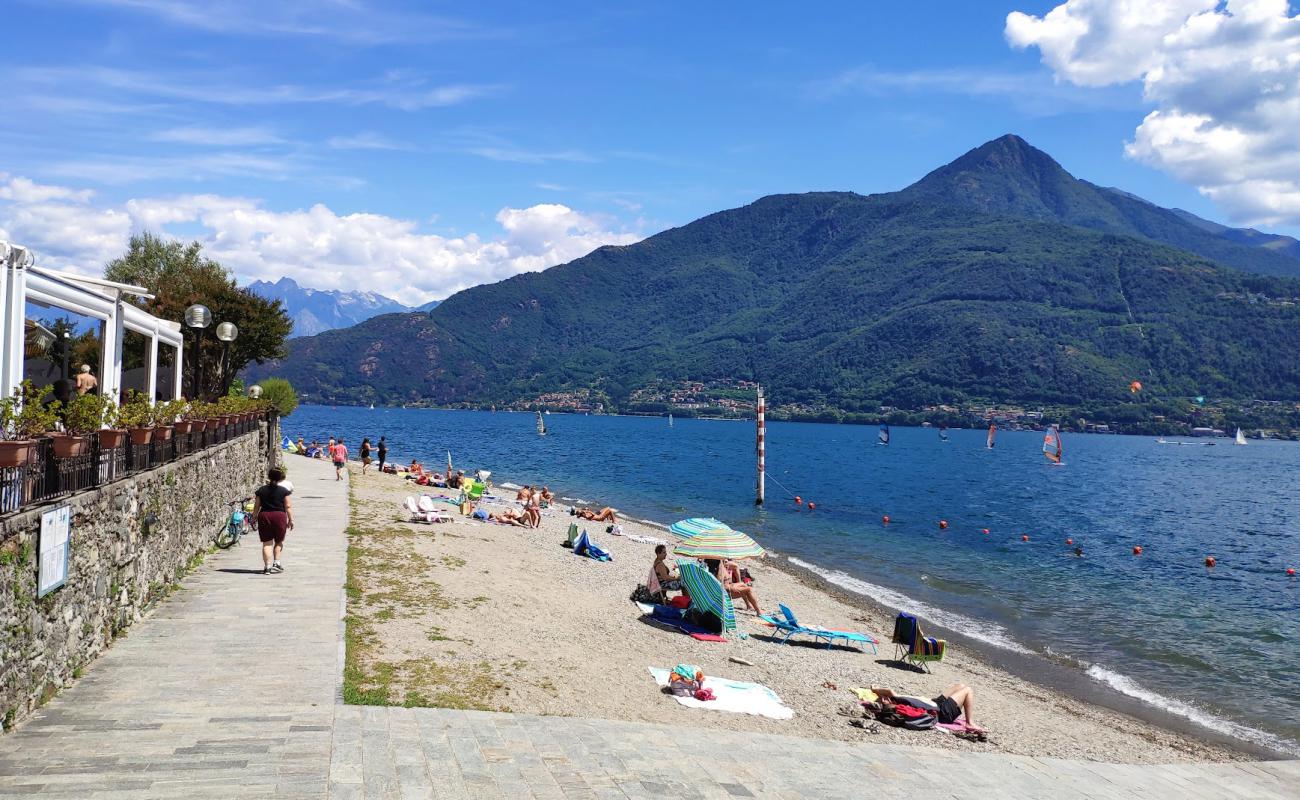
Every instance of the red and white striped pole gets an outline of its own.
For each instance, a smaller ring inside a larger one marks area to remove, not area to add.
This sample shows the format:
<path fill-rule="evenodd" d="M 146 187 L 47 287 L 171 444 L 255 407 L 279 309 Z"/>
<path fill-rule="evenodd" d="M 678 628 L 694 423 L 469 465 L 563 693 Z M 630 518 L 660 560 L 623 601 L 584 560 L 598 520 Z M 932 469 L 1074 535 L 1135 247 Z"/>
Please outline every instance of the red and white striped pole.
<path fill-rule="evenodd" d="M 765 407 L 763 393 L 761 386 L 757 389 L 757 472 L 756 495 L 756 505 L 763 505 L 765 498 Z"/>

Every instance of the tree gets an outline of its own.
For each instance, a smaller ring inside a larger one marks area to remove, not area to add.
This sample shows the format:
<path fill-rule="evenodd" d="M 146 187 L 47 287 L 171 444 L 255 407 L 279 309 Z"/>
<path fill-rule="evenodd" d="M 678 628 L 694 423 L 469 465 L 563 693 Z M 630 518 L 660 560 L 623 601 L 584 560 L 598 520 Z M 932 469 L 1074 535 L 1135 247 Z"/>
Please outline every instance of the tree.
<path fill-rule="evenodd" d="M 260 363 L 285 356 L 285 342 L 292 329 L 292 323 L 279 300 L 268 300 L 238 286 L 230 272 L 218 262 L 203 255 L 199 242 L 184 243 L 145 232 L 131 237 L 127 253 L 107 265 L 104 276 L 110 280 L 143 286 L 156 296 L 151 300 L 133 298 L 138 305 L 160 318 L 182 322 L 185 309 L 194 303 L 202 303 L 212 311 L 212 327 L 222 322 L 232 322 L 239 328 L 238 336 L 230 349 L 229 374 L 237 374 L 251 362 Z M 200 362 L 203 381 L 200 394 L 209 397 L 222 393 L 222 346 L 210 328 L 202 337 Z M 185 360 L 193 360 L 192 331 L 186 329 Z M 186 388 L 192 385 L 187 379 Z"/>
<path fill-rule="evenodd" d="M 262 380 L 259 384 L 262 389 L 261 399 L 268 401 L 274 406 L 281 417 L 289 416 L 297 407 L 299 402 L 296 394 L 290 383 L 286 379 L 273 377 Z"/>

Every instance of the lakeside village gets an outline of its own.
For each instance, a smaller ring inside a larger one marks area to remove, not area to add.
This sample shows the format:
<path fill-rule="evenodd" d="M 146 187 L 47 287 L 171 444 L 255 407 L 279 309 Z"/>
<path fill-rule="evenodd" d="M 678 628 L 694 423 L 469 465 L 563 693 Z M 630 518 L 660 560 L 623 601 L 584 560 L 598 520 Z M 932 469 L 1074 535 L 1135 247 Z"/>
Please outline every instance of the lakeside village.
<path fill-rule="evenodd" d="M 1226 437 L 1240 427 L 1248 438 L 1300 440 L 1300 402 L 1275 400 L 1214 400 L 1205 398 L 1147 399 L 1095 408 L 1045 405 L 1031 408 L 1018 405 L 981 402 L 928 405 L 915 410 L 883 405 L 871 411 L 846 411 L 826 403 L 782 402 L 779 397 L 769 397 L 768 420 L 872 425 L 884 423 L 901 426 L 979 428 L 994 424 L 1005 430 L 1042 430 L 1055 423 L 1063 430 L 1088 433 L 1169 436 Z M 755 416 L 757 383 L 751 380 L 699 380 L 657 381 L 632 391 L 624 402 L 616 405 L 605 391 L 587 388 L 550 392 L 504 404 L 457 403 L 454 408 L 514 412 L 641 415 L 709 419 L 751 419 Z M 423 407 L 424 403 L 410 403 L 408 407 Z"/>

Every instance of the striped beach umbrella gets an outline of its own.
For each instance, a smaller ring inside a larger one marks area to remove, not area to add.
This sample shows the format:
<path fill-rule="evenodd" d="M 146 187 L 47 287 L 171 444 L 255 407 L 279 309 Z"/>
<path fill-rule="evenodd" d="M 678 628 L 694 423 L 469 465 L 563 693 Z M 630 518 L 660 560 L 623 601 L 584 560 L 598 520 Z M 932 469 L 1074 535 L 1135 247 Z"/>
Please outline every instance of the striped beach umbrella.
<path fill-rule="evenodd" d="M 725 527 L 707 530 L 685 539 L 673 549 L 675 555 L 698 558 L 738 559 L 764 556 L 765 550 L 747 534 Z"/>
<path fill-rule="evenodd" d="M 669 527 L 672 533 L 683 538 L 689 538 L 705 532 L 719 529 L 730 530 L 729 526 L 716 519 L 710 518 L 689 518 L 674 523 Z"/>

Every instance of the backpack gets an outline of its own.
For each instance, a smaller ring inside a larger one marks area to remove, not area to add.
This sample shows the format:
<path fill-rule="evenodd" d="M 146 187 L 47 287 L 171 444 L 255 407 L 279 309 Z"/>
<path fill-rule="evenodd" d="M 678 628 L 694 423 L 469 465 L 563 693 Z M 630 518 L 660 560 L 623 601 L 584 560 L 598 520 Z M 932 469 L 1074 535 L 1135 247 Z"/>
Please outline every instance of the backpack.
<path fill-rule="evenodd" d="M 885 724 L 909 730 L 921 731 L 933 729 L 937 721 L 936 716 L 926 711 L 905 705 L 899 704 L 891 711 L 882 713 L 877 716 L 878 720 Z"/>

